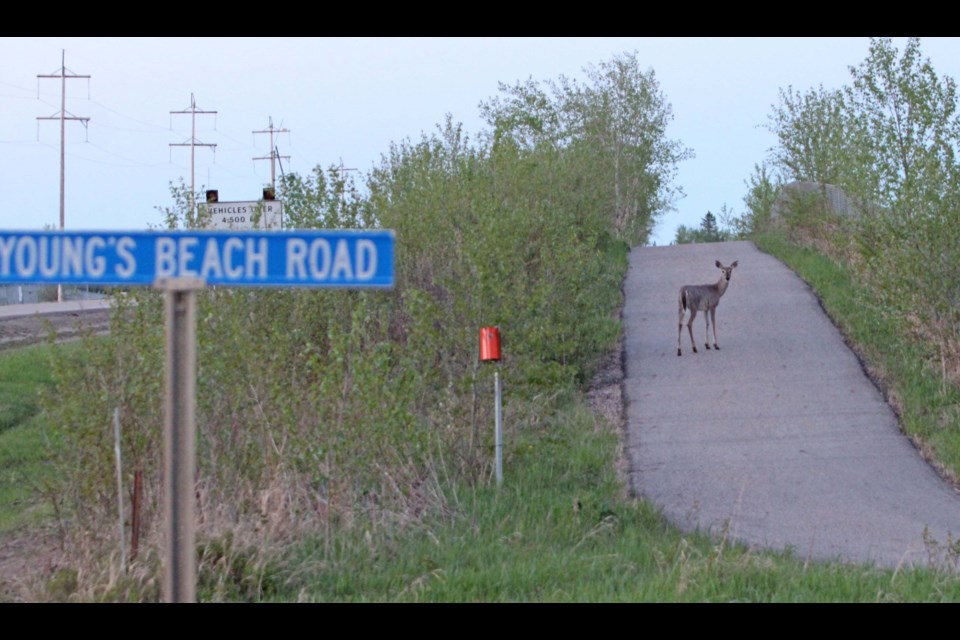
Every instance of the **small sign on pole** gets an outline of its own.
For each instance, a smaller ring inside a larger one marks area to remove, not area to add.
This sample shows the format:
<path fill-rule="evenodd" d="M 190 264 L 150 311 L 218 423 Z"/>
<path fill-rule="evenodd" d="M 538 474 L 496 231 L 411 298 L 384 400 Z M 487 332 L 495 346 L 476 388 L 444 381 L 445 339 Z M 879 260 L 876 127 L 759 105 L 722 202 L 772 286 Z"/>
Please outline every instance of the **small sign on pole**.
<path fill-rule="evenodd" d="M 502 483 L 502 406 L 501 390 L 498 364 L 494 374 L 495 378 L 495 473 L 498 486 Z M 480 333 L 480 361 L 485 362 L 497 362 L 501 359 L 500 338 L 499 329 L 495 327 L 482 327 Z"/>
<path fill-rule="evenodd" d="M 482 327 L 480 333 L 480 359 L 485 362 L 494 361 L 499 361 L 501 356 L 500 351 L 500 342 L 499 329 L 496 327 Z"/>
<path fill-rule="evenodd" d="M 280 230 L 282 226 L 282 202 L 274 200 L 263 200 L 259 201 L 233 202 L 209 202 L 199 205 L 200 212 L 206 222 L 207 228 L 222 230 Z"/>

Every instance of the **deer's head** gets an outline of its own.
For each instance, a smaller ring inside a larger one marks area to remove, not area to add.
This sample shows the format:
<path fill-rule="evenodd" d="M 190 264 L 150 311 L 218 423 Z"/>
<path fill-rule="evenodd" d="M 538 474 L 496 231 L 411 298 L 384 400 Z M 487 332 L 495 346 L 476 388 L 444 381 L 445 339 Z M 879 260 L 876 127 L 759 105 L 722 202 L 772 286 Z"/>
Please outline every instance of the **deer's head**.
<path fill-rule="evenodd" d="M 737 265 L 739 261 L 735 261 L 730 264 L 729 267 L 725 267 L 719 260 L 715 260 L 715 264 L 717 268 L 721 269 L 722 273 L 722 277 L 724 281 L 729 281 L 731 276 L 732 271 Z"/>

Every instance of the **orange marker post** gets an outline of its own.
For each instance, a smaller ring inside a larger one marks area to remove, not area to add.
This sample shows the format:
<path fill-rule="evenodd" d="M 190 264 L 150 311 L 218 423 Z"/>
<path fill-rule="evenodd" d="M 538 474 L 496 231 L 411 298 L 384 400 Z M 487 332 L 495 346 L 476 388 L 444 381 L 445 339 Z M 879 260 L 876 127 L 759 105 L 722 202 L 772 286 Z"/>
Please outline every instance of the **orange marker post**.
<path fill-rule="evenodd" d="M 497 362 L 495 373 L 495 473 L 498 486 L 502 483 L 502 413 L 501 390 L 499 374 L 499 362 L 501 358 L 500 339 L 499 329 L 495 327 L 482 327 L 480 333 L 480 361 L 485 362 Z"/>

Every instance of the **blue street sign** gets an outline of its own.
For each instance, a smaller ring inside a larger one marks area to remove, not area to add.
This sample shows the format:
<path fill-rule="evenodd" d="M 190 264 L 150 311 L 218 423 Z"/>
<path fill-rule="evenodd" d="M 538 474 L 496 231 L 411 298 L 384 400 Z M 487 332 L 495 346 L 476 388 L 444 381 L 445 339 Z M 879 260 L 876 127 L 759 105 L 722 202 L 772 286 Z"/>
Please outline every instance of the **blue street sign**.
<path fill-rule="evenodd" d="M 343 230 L 291 231 L 179 231 L 23 232 L 0 231 L 0 283 L 100 284 L 105 285 L 152 285 L 163 279 L 183 277 L 202 278 L 208 285 L 288 287 L 388 288 L 394 285 L 394 233 L 389 230 L 365 231 Z"/>

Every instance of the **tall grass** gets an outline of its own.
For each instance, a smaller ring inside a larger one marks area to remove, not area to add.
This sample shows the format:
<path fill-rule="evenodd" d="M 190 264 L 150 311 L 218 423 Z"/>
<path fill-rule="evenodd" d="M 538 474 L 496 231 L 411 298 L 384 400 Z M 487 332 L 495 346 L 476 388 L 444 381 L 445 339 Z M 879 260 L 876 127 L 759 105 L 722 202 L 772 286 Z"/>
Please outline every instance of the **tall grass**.
<path fill-rule="evenodd" d="M 46 453 L 53 437 L 43 421 L 41 391 L 53 384 L 50 362 L 50 346 L 41 345 L 0 352 L 0 533 L 7 533 L 33 523 L 50 512 L 47 506 L 40 499 L 45 482 L 51 478 L 51 471 Z M 65 344 L 64 348 L 68 353 L 72 347 Z"/>
<path fill-rule="evenodd" d="M 838 564 L 812 564 L 797 556 L 753 551 L 724 539 L 681 534 L 647 503 L 626 497 L 614 467 L 621 447 L 620 434 L 602 423 L 584 406 L 573 399 L 544 425 L 550 435 L 520 436 L 510 445 L 520 452 L 505 471 L 503 487 L 449 487 L 454 507 L 444 518 L 431 518 L 400 533 L 372 528 L 359 535 L 343 537 L 334 549 L 323 549 L 320 541 L 306 540 L 273 567 L 271 601 L 340 602 L 846 602 L 955 601 L 960 595 L 960 584 L 949 571 L 894 571 Z"/>

